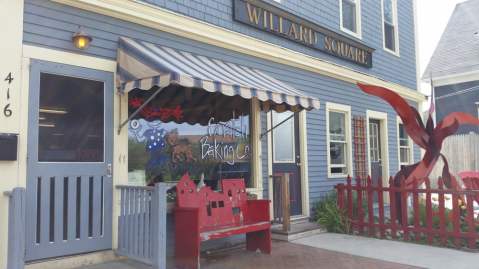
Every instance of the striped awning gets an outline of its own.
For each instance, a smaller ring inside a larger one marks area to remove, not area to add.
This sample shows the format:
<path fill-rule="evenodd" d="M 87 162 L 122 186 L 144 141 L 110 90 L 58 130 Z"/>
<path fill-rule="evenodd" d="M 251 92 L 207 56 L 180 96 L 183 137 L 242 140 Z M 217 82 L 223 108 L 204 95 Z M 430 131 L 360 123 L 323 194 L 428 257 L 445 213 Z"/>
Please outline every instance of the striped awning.
<path fill-rule="evenodd" d="M 287 110 L 298 111 L 302 109 L 309 110 L 320 106 L 319 100 L 308 96 L 296 89 L 256 69 L 167 47 L 128 38 L 120 38 L 117 57 L 118 65 L 119 91 L 128 92 L 134 89 L 149 90 L 153 88 L 166 88 L 171 85 L 178 85 L 186 88 L 201 89 L 213 93 L 220 93 L 227 96 L 240 96 L 246 99 L 257 97 L 261 102 L 264 109 L 274 109 L 278 111 Z"/>

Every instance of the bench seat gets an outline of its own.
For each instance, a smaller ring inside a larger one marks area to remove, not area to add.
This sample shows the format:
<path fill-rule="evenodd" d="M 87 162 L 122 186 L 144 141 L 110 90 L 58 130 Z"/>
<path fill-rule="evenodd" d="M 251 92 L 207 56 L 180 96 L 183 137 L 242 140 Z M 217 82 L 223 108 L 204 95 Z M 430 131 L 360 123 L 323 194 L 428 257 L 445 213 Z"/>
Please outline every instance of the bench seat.
<path fill-rule="evenodd" d="M 262 221 L 264 222 L 253 223 L 240 226 L 228 227 L 216 230 L 201 232 L 200 235 L 201 241 L 206 241 L 214 239 L 219 239 L 241 234 L 245 234 L 247 233 L 268 230 L 271 228 L 271 223 L 268 221 Z"/>

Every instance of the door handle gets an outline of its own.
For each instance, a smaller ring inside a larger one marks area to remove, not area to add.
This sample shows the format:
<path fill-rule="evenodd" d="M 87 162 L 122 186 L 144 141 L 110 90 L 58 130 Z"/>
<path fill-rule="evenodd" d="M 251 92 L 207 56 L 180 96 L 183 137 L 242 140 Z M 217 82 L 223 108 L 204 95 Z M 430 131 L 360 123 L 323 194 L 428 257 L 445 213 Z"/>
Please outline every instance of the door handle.
<path fill-rule="evenodd" d="M 107 166 L 107 175 L 108 177 L 112 177 L 112 165 L 110 162 Z"/>

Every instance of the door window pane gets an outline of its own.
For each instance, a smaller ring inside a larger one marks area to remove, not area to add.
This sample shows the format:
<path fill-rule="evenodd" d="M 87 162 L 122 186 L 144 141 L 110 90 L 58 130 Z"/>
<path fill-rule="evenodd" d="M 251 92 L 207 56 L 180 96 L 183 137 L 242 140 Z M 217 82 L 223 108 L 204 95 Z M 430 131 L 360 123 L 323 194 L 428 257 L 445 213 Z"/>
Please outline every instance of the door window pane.
<path fill-rule="evenodd" d="M 380 150 L 379 131 L 379 127 L 378 123 L 370 123 L 369 125 L 369 129 L 370 157 L 372 162 L 379 162 L 380 160 Z"/>
<path fill-rule="evenodd" d="M 286 120 L 285 122 L 273 129 L 273 137 L 274 149 L 273 147 L 274 161 L 277 162 L 295 162 L 295 149 L 294 126 L 294 119 L 293 112 L 288 111 L 286 112 L 279 113 L 272 111 L 272 123 L 273 127 Z"/>
<path fill-rule="evenodd" d="M 38 138 L 38 160 L 41 162 L 103 162 L 104 154 L 104 83 L 102 82 L 73 77 L 42 73 L 40 74 L 40 104 L 38 118 L 39 137 Z"/>

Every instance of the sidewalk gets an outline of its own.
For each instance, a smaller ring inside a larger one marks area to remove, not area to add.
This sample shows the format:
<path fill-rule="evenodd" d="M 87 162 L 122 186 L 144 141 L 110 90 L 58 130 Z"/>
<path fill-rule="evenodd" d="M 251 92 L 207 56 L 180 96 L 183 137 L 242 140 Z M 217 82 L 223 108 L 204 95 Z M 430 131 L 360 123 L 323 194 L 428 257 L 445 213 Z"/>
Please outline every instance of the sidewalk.
<path fill-rule="evenodd" d="M 443 268 L 448 269 L 452 268 L 457 269 L 475 269 L 479 268 L 479 253 L 473 253 L 444 248 L 434 247 L 410 243 L 401 242 L 340 234 L 325 233 L 293 241 L 292 243 L 310 246 L 322 249 L 330 250 L 374 259 L 378 259 L 391 262 L 419 267 L 439 269 Z"/>
<path fill-rule="evenodd" d="M 280 241 L 273 241 L 273 250 L 271 255 L 264 254 L 246 251 L 244 248 L 232 249 L 223 252 L 206 255 L 202 254 L 201 265 L 201 269 L 247 269 L 251 268 L 258 269 L 385 269 L 416 269 L 417 267 L 363 257 L 297 244 Z M 118 261 L 84 267 L 80 269 L 151 269 L 151 267 L 140 263 L 129 260 Z M 173 269 L 174 267 L 170 262 L 166 269 Z"/>

